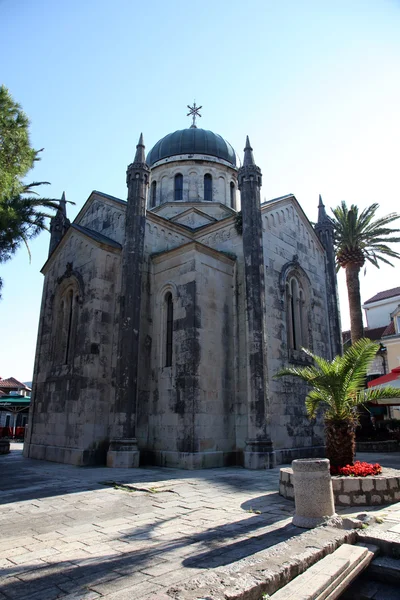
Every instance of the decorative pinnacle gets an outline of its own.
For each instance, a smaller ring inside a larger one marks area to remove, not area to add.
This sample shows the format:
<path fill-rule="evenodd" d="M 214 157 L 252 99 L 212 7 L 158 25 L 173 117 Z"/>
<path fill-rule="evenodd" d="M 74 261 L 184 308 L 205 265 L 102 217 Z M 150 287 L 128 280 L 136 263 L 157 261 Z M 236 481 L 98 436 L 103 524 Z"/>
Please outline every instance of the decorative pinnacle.
<path fill-rule="evenodd" d="M 134 163 L 145 163 L 145 147 L 143 141 L 143 135 L 141 132 L 140 136 L 139 141 L 136 147 L 136 152 L 134 160 Z"/>
<path fill-rule="evenodd" d="M 192 116 L 192 123 L 191 128 L 197 128 L 196 123 L 196 117 L 200 117 L 200 119 L 202 115 L 198 111 L 203 107 L 201 106 L 197 107 L 195 101 L 192 107 L 188 105 L 186 106 L 188 107 L 190 112 L 186 114 L 188 115 L 186 116 Z"/>
<path fill-rule="evenodd" d="M 327 217 L 324 204 L 323 203 L 321 194 L 319 194 L 318 214 L 318 224 L 320 224 L 326 221 L 327 219 Z"/>
<path fill-rule="evenodd" d="M 66 212 L 66 205 L 67 201 L 66 200 L 65 191 L 64 191 L 59 202 L 59 206 L 57 211 L 53 218 L 56 217 L 60 218 L 61 217 L 65 217 L 65 219 L 67 215 Z"/>
<path fill-rule="evenodd" d="M 246 145 L 244 149 L 244 157 L 243 164 L 244 168 L 246 166 L 255 165 L 254 157 L 253 154 L 253 150 L 250 144 L 249 137 L 250 136 L 246 136 Z"/>

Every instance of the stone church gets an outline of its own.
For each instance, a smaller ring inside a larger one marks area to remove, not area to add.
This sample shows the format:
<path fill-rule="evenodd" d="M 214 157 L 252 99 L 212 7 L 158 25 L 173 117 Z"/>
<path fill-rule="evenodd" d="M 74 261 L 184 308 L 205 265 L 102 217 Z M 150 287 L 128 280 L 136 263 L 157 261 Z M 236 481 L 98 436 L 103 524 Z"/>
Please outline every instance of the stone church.
<path fill-rule="evenodd" d="M 117 467 L 152 465 L 195 469 L 239 464 L 251 469 L 268 468 L 295 458 L 322 455 L 324 442 L 321 423 L 308 421 L 304 406 L 306 390 L 301 382 L 272 378 L 284 364 L 307 364 L 308 356 L 300 349 L 304 346 L 329 359 L 341 351 L 340 323 L 334 262 L 332 225 L 320 198 L 318 222 L 313 228 L 293 194 L 260 203 L 262 176 L 247 138 L 242 167 L 231 145 L 218 134 L 196 127 L 194 119 L 191 127 L 164 136 L 146 155 L 142 135 L 127 171 L 127 201 L 94 190 L 72 223 L 67 219 L 65 195 L 52 221 L 49 257 L 43 268 L 44 282 L 29 423 L 24 450 L 25 456 L 78 465 L 101 464 Z"/>

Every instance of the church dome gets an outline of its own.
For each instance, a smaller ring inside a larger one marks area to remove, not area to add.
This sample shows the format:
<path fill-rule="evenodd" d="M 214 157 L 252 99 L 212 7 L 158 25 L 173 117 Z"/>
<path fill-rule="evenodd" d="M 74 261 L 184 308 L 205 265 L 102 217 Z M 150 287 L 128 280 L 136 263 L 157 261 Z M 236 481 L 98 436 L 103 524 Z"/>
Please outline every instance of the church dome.
<path fill-rule="evenodd" d="M 167 135 L 156 143 L 147 156 L 147 164 L 151 166 L 162 159 L 177 155 L 198 154 L 208 155 L 222 159 L 236 166 L 236 155 L 234 150 L 230 144 L 219 135 L 207 130 L 192 127 L 190 128 L 176 131 Z"/>

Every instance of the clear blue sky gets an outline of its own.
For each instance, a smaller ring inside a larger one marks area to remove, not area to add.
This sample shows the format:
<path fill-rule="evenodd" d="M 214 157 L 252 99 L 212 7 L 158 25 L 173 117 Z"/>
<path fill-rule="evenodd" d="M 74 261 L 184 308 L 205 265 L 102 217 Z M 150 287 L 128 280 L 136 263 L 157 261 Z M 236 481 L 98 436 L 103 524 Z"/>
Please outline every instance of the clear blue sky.
<path fill-rule="evenodd" d="M 62 3 L 51 0 L 0 0 L 0 83 L 4 83 L 31 119 L 31 139 L 35 148 L 45 148 L 42 160 L 26 179 L 51 181 L 46 191 L 50 197 L 60 197 L 63 191 L 77 204 L 68 211 L 74 218 L 93 188 L 126 199 L 125 169 L 132 159 L 139 134 L 143 131 L 147 150 L 168 132 L 189 126 L 186 105 L 195 100 L 204 107 L 199 125 L 223 135 L 241 156 L 246 134 L 250 136 L 256 160 L 263 172 L 262 198 L 269 199 L 293 192 L 311 220 L 316 219 L 319 192 L 328 208 L 343 200 L 364 207 L 377 200 L 383 214 L 400 209 L 399 195 L 400 85 L 400 2 L 396 0 L 246 0 L 204 0 L 195 4 L 181 0 L 142 2 L 131 0 L 71 0 Z M 31 244 L 32 264 L 22 247 L 13 260 L 0 268 L 4 280 L 3 299 L 0 303 L 2 338 L 0 353 L 0 376 L 31 380 L 43 278 L 39 271 L 47 256 L 49 237 L 46 232 Z M 368 269 L 361 283 L 364 300 L 381 290 L 400 285 L 399 264 L 394 268 Z M 343 327 L 349 324 L 344 275 L 339 276 Z"/>

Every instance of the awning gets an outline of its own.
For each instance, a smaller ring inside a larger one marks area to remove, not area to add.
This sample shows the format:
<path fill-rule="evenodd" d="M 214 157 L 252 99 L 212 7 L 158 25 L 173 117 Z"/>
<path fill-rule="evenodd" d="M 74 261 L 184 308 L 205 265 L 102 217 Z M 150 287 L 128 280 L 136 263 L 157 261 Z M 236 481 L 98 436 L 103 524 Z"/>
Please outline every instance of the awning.
<path fill-rule="evenodd" d="M 0 399 L 0 410 L 9 410 L 10 412 L 15 411 L 21 410 L 29 408 L 31 397 L 1 396 Z"/>
<path fill-rule="evenodd" d="M 400 367 L 397 367 L 390 372 L 390 373 L 373 380 L 368 383 L 368 387 L 369 389 L 377 387 L 381 388 L 388 387 L 393 387 L 399 389 L 399 396 L 387 399 L 377 400 L 371 403 L 372 405 L 389 406 L 396 406 L 400 405 Z"/>

